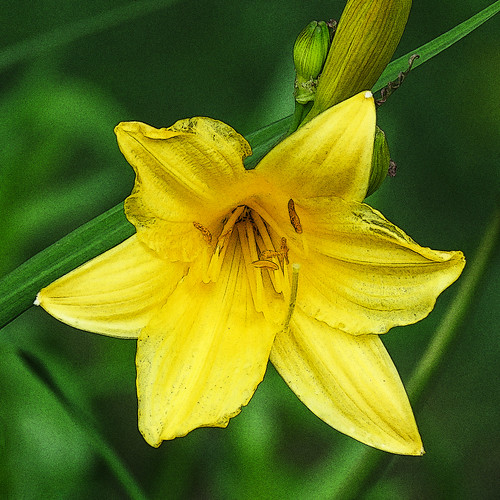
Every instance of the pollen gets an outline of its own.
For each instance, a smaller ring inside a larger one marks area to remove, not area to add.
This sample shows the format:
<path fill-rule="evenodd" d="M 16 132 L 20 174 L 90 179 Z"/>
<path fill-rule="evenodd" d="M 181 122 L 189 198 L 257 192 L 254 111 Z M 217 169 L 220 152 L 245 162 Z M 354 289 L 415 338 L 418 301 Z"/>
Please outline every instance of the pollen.
<path fill-rule="evenodd" d="M 291 198 L 288 203 L 288 211 L 290 219 L 290 221 L 296 233 L 301 234 L 303 231 L 301 223 L 299 218 L 295 210 L 295 206 L 294 202 Z"/>

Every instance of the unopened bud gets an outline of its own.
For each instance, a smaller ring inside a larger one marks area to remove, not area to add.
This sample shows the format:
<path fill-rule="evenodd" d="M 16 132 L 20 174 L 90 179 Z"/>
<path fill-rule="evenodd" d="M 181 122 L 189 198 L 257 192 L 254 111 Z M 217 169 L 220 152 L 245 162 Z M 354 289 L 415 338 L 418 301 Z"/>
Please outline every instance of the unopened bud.
<path fill-rule="evenodd" d="M 330 44 L 330 35 L 328 27 L 326 23 L 322 21 L 312 21 L 304 28 L 297 38 L 294 47 L 293 55 L 296 73 L 296 83 L 295 81 L 296 92 L 295 97 L 298 103 L 304 104 L 313 100 L 317 82 L 317 78 L 322 69 L 327 56 Z"/>
<path fill-rule="evenodd" d="M 371 172 L 369 181 L 369 185 L 366 196 L 367 197 L 377 191 L 388 174 L 391 161 L 388 145 L 385 134 L 378 126 L 376 128 L 373 153 L 372 159 Z"/>
<path fill-rule="evenodd" d="M 293 54 L 295 67 L 297 75 L 305 79 L 317 78 L 322 68 L 327 56 L 330 43 L 330 37 L 327 25 L 324 21 L 311 21 L 302 31 L 298 36 L 295 43 Z"/>
<path fill-rule="evenodd" d="M 398 44 L 407 21 L 411 6 L 411 0 L 348 0 L 339 22 L 318 86 L 313 107 L 306 119 L 308 121 L 321 112 L 365 89 L 371 89 L 390 60 Z"/>

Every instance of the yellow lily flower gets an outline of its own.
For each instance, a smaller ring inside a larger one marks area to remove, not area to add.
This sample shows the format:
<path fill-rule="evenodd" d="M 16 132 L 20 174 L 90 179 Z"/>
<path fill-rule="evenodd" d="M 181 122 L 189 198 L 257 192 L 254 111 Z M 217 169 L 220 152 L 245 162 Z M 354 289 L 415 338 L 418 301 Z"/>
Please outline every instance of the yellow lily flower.
<path fill-rule="evenodd" d="M 152 447 L 203 426 L 223 427 L 247 404 L 264 375 L 269 358 L 296 395 L 319 417 L 338 430 L 369 445 L 395 453 L 419 455 L 424 451 L 407 396 L 396 369 L 378 336 L 396 325 L 411 324 L 429 315 L 440 292 L 457 279 L 465 265 L 461 252 L 440 252 L 421 247 L 377 211 L 362 203 L 368 187 L 375 129 L 375 106 L 370 92 L 363 92 L 325 111 L 275 147 L 253 170 L 244 170 L 243 159 L 252 153 L 246 140 L 226 124 L 207 118 L 182 119 L 169 128 L 157 129 L 138 122 L 120 123 L 116 128 L 119 147 L 137 174 L 134 190 L 125 203 L 126 215 L 138 231 L 133 237 L 42 289 L 36 301 L 55 317 L 75 327 L 112 336 L 138 339 L 136 364 L 140 431 Z"/>

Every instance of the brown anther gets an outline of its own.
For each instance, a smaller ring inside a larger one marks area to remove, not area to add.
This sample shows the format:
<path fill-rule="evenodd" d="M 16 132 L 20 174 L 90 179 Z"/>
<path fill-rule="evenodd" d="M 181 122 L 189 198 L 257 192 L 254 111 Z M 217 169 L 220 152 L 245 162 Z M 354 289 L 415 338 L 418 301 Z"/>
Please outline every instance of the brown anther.
<path fill-rule="evenodd" d="M 273 250 L 265 250 L 260 253 L 259 258 L 261 260 L 268 260 L 279 256 L 279 253 Z"/>
<path fill-rule="evenodd" d="M 194 227 L 199 230 L 202 234 L 204 238 L 205 241 L 210 244 L 212 240 L 212 236 L 210 231 L 204 226 L 201 224 L 197 222 L 193 222 Z"/>
<path fill-rule="evenodd" d="M 286 243 L 286 238 L 282 237 L 281 242 L 280 251 L 270 250 L 264 250 L 260 253 L 259 257 L 260 261 L 269 261 L 274 258 L 277 258 L 282 268 L 283 268 L 284 264 L 288 264 L 288 249 Z"/>
<path fill-rule="evenodd" d="M 262 269 L 277 270 L 279 269 L 279 266 L 274 262 L 267 260 L 256 260 L 258 261 L 253 261 L 252 264 L 254 267 Z"/>
<path fill-rule="evenodd" d="M 296 233 L 300 234 L 303 232 L 299 217 L 298 216 L 295 210 L 295 206 L 293 201 L 291 198 L 288 203 L 288 209 L 290 220 L 291 223 Z"/>

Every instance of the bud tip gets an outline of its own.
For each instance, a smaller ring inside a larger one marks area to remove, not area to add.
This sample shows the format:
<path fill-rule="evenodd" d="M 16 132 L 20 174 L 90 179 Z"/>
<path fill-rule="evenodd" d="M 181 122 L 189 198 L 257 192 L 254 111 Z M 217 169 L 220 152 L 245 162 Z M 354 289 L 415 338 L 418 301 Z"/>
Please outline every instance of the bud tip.
<path fill-rule="evenodd" d="M 373 97 L 373 95 L 371 91 L 366 91 L 364 95 L 365 98 L 368 99 L 372 97 Z"/>

